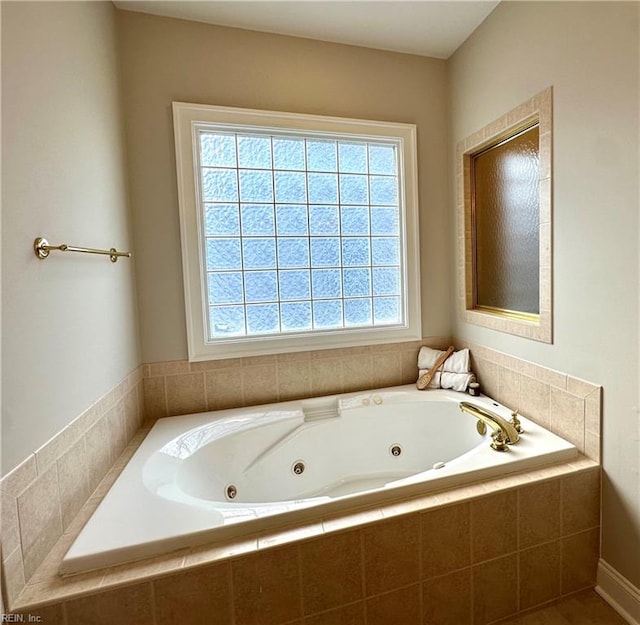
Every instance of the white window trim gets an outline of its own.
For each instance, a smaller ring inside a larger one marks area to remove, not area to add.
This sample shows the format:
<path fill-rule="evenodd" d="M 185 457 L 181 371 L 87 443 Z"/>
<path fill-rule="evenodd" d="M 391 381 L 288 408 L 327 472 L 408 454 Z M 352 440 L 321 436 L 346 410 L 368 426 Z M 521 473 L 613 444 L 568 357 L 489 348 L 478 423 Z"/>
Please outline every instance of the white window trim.
<path fill-rule="evenodd" d="M 185 303 L 189 361 L 199 361 L 238 357 L 418 340 L 422 337 L 420 303 L 418 206 L 416 128 L 413 124 L 395 123 L 288 113 L 174 102 L 173 111 Z M 372 138 L 389 138 L 400 139 L 401 176 L 400 195 L 401 239 L 405 255 L 402 279 L 405 294 L 405 325 L 401 327 L 371 327 L 332 331 L 308 332 L 292 335 L 273 335 L 208 343 L 206 337 L 208 301 L 202 232 L 203 228 L 198 185 L 196 128 L 203 123 L 228 124 L 234 127 L 247 126 L 246 131 L 256 127 L 269 128 L 279 132 L 288 130 L 322 134 L 350 133 Z"/>

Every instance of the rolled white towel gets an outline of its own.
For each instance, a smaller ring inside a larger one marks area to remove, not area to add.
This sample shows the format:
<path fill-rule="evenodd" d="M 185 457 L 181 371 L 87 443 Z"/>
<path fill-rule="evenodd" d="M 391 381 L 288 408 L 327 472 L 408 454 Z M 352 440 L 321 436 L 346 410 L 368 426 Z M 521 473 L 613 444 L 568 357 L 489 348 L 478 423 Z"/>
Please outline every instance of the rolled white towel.
<path fill-rule="evenodd" d="M 428 388 L 436 388 L 451 389 L 457 391 L 465 392 L 467 389 L 469 384 L 473 379 L 473 373 L 459 373 L 445 372 L 441 373 L 438 371 L 434 376 L 430 383 Z M 428 372 L 427 370 L 419 370 L 419 377 Z"/>
<path fill-rule="evenodd" d="M 439 371 L 454 373 L 466 373 L 470 372 L 470 366 L 469 349 L 466 348 L 453 353 L 446 359 L 442 367 L 439 368 Z M 429 370 L 444 351 L 440 350 L 435 350 L 428 347 L 424 346 L 420 348 L 418 359 L 418 369 L 423 370 Z"/>

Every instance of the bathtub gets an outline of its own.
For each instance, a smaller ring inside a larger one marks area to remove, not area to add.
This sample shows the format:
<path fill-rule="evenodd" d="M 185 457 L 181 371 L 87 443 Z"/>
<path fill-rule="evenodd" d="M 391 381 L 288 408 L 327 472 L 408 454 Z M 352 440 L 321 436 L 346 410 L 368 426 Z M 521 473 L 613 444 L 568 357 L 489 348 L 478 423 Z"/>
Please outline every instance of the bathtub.
<path fill-rule="evenodd" d="M 158 420 L 63 558 L 60 573 L 64 575 L 112 565 L 314 518 L 319 519 L 328 513 L 402 498 L 577 457 L 576 447 L 525 418 L 521 419 L 525 432 L 507 454 L 490 448 L 491 437 L 476 430 L 476 418 L 460 410 L 460 401 L 472 402 L 510 419 L 510 411 L 487 397 L 472 398 L 465 394 L 443 390 L 417 391 L 413 385 L 306 400 L 167 418 Z"/>

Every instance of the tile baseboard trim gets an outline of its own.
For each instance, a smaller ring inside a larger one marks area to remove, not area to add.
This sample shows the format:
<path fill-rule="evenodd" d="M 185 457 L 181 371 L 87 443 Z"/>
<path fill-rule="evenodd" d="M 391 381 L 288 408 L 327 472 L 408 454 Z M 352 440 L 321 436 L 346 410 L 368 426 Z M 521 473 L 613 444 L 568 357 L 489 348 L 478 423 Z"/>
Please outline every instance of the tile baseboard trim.
<path fill-rule="evenodd" d="M 631 625 L 640 625 L 640 590 L 603 559 L 600 559 L 598 564 L 597 577 L 597 583 L 595 590 L 615 611 Z"/>

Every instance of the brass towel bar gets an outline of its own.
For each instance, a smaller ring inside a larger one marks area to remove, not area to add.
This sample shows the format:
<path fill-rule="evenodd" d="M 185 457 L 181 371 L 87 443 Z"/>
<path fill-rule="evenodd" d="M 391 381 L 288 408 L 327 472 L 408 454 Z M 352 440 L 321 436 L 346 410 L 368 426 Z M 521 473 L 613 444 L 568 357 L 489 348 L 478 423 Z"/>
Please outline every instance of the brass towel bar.
<path fill-rule="evenodd" d="M 34 242 L 34 250 L 36 255 L 39 259 L 43 259 L 47 258 L 52 250 L 67 252 L 74 252 L 104 255 L 108 255 L 113 263 L 117 262 L 119 257 L 131 258 L 131 252 L 125 252 L 119 251 L 114 248 L 107 250 L 88 248 L 73 246 L 64 243 L 58 246 L 50 245 L 46 239 L 42 237 L 37 237 Z"/>

